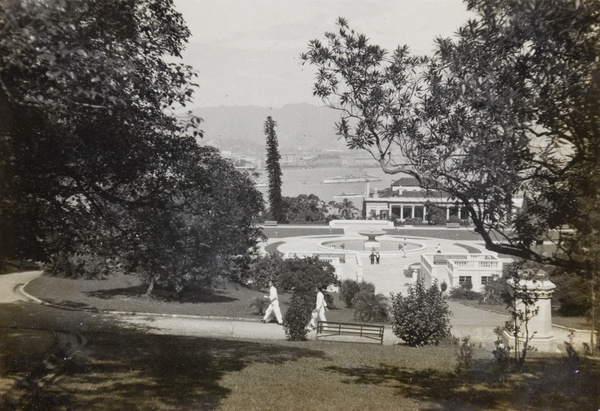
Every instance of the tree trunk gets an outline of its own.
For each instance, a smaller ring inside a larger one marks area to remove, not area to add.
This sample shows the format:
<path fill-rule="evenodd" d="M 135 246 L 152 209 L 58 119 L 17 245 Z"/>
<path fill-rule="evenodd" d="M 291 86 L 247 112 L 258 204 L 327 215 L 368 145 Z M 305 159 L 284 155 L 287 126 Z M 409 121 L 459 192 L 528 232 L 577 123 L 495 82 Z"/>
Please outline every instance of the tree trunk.
<path fill-rule="evenodd" d="M 160 278 L 160 276 L 158 275 L 156 275 L 151 278 L 150 283 L 146 292 L 144 296 L 146 298 L 150 298 L 154 287 L 156 283 Z"/>

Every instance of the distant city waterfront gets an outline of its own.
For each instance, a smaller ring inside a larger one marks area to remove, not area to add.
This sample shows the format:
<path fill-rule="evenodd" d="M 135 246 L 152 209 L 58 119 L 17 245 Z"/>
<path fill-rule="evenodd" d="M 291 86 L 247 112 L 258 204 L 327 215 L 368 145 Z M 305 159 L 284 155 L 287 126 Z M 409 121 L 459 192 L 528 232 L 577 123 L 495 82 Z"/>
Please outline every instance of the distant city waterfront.
<path fill-rule="evenodd" d="M 383 181 L 374 181 L 369 183 L 371 190 L 376 189 L 380 190 L 389 187 L 391 183 L 399 178 L 399 176 L 387 175 L 379 167 L 368 168 L 346 167 L 317 167 L 313 168 L 286 168 L 282 169 L 282 196 L 293 197 L 303 194 L 315 194 L 322 200 L 326 202 L 334 200 L 334 196 L 342 194 L 366 194 L 367 183 L 363 182 L 330 184 L 323 184 L 323 179 L 350 175 L 364 175 L 365 173 L 371 176 L 379 177 Z M 266 170 L 260 170 L 260 177 L 256 180 L 262 183 L 267 183 L 267 187 L 258 187 L 259 191 L 264 194 L 268 193 L 268 176 Z"/>

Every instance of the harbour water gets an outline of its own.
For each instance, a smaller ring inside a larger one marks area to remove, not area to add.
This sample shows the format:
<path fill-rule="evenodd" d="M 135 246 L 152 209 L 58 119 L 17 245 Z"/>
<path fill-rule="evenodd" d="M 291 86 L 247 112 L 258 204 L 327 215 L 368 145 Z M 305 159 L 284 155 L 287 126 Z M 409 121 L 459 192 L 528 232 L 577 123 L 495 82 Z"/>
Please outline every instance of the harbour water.
<path fill-rule="evenodd" d="M 294 197 L 303 194 L 314 194 L 322 200 L 326 202 L 333 201 L 335 195 L 346 194 L 354 194 L 365 195 L 367 188 L 367 183 L 363 182 L 324 184 L 322 180 L 338 177 L 342 177 L 348 175 L 365 175 L 365 174 L 383 179 L 380 181 L 373 181 L 369 182 L 371 190 L 376 189 L 380 190 L 389 187 L 392 182 L 400 178 L 398 175 L 387 175 L 378 167 L 369 168 L 345 167 L 316 167 L 312 168 L 282 168 L 282 195 L 288 197 Z M 259 170 L 260 176 L 257 181 L 268 184 L 268 175 L 266 170 Z M 268 186 L 257 188 L 267 199 Z"/>

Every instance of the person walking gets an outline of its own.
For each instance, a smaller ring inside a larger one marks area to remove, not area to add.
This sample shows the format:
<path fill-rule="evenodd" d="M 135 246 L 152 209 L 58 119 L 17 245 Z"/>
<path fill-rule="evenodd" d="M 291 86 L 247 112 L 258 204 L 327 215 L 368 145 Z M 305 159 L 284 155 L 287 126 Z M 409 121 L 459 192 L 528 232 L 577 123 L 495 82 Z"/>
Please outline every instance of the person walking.
<path fill-rule="evenodd" d="M 317 321 L 327 321 L 326 318 L 325 313 L 327 305 L 324 295 L 322 291 L 319 287 L 315 287 L 315 291 L 317 291 L 316 301 L 316 305 L 310 322 L 308 328 L 310 330 L 314 330 L 317 326 Z"/>
<path fill-rule="evenodd" d="M 370 263 L 373 264 L 374 264 L 375 258 L 375 254 L 373 250 L 369 257 L 370 259 Z"/>
<path fill-rule="evenodd" d="M 375 255 L 376 261 L 376 263 L 379 264 L 380 262 L 380 253 L 378 252 L 377 251 Z"/>
<path fill-rule="evenodd" d="M 270 322 L 273 315 L 274 314 L 280 326 L 283 322 L 282 315 L 280 310 L 277 290 L 273 283 L 273 281 L 269 281 L 270 291 L 269 296 L 263 296 L 269 299 L 270 303 L 267 309 L 264 317 L 262 321 L 264 323 Z"/>

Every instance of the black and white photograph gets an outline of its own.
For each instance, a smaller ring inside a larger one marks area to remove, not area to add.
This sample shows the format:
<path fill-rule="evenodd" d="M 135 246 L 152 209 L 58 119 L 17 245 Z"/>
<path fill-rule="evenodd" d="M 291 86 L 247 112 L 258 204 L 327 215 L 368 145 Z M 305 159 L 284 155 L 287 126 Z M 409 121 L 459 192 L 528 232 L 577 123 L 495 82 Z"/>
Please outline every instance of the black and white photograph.
<path fill-rule="evenodd" d="M 600 44 L 600 1 L 589 0 L 0 0 L 0 410 L 220 410 L 389 410 L 600 411 Z"/>

